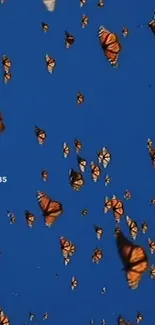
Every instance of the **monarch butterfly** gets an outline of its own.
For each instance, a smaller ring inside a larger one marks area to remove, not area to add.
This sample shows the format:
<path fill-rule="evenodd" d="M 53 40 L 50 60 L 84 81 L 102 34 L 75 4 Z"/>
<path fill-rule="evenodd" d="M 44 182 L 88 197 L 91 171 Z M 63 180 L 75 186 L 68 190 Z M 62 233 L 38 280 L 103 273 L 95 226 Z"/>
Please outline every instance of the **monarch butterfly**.
<path fill-rule="evenodd" d="M 67 239 L 63 237 L 60 238 L 60 243 L 63 256 L 65 257 L 72 256 L 75 252 L 75 245 L 71 244 L 73 243 Z"/>
<path fill-rule="evenodd" d="M 98 264 L 99 262 L 103 257 L 103 253 L 100 249 L 96 248 L 92 256 L 92 262 Z"/>
<path fill-rule="evenodd" d="M 155 265 L 151 265 L 150 270 L 150 278 L 153 279 L 155 278 Z"/>
<path fill-rule="evenodd" d="M 116 220 L 116 222 L 118 222 L 119 223 L 125 212 L 124 211 L 124 206 L 122 201 L 117 199 L 115 195 L 113 195 L 111 202 L 114 216 Z"/>
<path fill-rule="evenodd" d="M 67 158 L 69 155 L 71 151 L 70 148 L 66 142 L 63 144 L 63 150 L 64 158 Z"/>
<path fill-rule="evenodd" d="M 155 252 L 155 241 L 152 241 L 151 238 L 148 238 L 148 242 L 151 254 L 154 254 Z"/>
<path fill-rule="evenodd" d="M 67 49 L 71 47 L 71 45 L 73 45 L 75 40 L 73 35 L 69 34 L 66 30 L 65 35 L 65 45 Z"/>
<path fill-rule="evenodd" d="M 81 212 L 82 216 L 86 216 L 88 214 L 88 210 L 86 209 L 82 210 L 82 214 Z"/>
<path fill-rule="evenodd" d="M 128 190 L 126 190 L 124 196 L 124 197 L 126 200 L 130 200 L 132 196 L 131 192 Z"/>
<path fill-rule="evenodd" d="M 4 82 L 5 84 L 9 82 L 7 81 L 10 81 L 12 77 L 12 76 L 10 72 L 4 72 Z"/>
<path fill-rule="evenodd" d="M 42 181 L 43 180 L 45 183 L 48 179 L 48 171 L 44 170 L 41 172 Z"/>
<path fill-rule="evenodd" d="M 88 16 L 84 15 L 82 15 L 82 28 L 84 28 L 88 25 L 89 21 L 89 20 Z"/>
<path fill-rule="evenodd" d="M 103 234 L 103 229 L 102 228 L 95 225 L 94 224 L 94 229 L 96 233 L 97 237 L 97 239 L 101 240 L 100 239 L 102 238 Z"/>
<path fill-rule="evenodd" d="M 98 3 L 98 7 L 101 8 L 104 6 L 104 1 L 103 0 L 99 0 Z"/>
<path fill-rule="evenodd" d="M 78 153 L 79 153 L 83 146 L 81 142 L 77 139 L 75 139 L 74 142 L 77 154 Z"/>
<path fill-rule="evenodd" d="M 27 210 L 25 212 L 25 216 L 27 223 L 30 228 L 32 228 L 32 227 L 34 224 L 36 219 L 33 213 L 32 213 Z"/>
<path fill-rule="evenodd" d="M 104 213 L 105 213 L 109 212 L 112 208 L 112 200 L 107 197 L 105 197 L 104 211 Z"/>
<path fill-rule="evenodd" d="M 111 33 L 108 29 L 107 31 L 103 26 L 100 26 L 99 31 L 99 37 L 101 44 L 102 47 L 106 56 L 110 63 L 112 65 L 116 67 L 118 66 L 118 60 L 121 49 L 122 48 L 120 43 L 119 42 L 117 35 L 115 33 Z"/>
<path fill-rule="evenodd" d="M 148 258 L 144 249 L 142 246 L 136 245 L 126 238 L 118 226 L 115 231 L 117 248 L 118 248 L 118 252 L 123 264 L 124 264 L 124 269 L 126 273 L 126 277 L 128 282 L 128 284 L 131 289 L 135 289 L 138 287 L 141 280 L 142 276 L 144 273 L 148 268 Z"/>
<path fill-rule="evenodd" d="M 3 121 L 2 113 L 0 111 L 0 133 L 2 133 L 5 129 L 5 125 Z"/>
<path fill-rule="evenodd" d="M 90 165 L 91 169 L 91 172 L 93 181 L 96 182 L 97 182 L 99 178 L 101 175 L 101 168 L 98 166 L 93 162 L 92 161 Z"/>
<path fill-rule="evenodd" d="M 5 315 L 2 309 L 0 309 L 0 324 L 3 325 L 10 325 L 10 322 L 8 316 Z"/>
<path fill-rule="evenodd" d="M 70 184 L 73 188 L 74 190 L 78 191 L 80 190 L 83 185 L 84 187 L 84 179 L 82 173 L 74 171 L 73 169 L 70 169 L 69 174 L 69 180 Z"/>
<path fill-rule="evenodd" d="M 147 147 L 149 151 L 149 154 L 152 161 L 153 166 L 155 167 L 155 150 L 153 148 L 153 143 L 151 139 L 149 138 L 147 143 Z"/>
<path fill-rule="evenodd" d="M 12 65 L 12 63 L 9 57 L 5 55 L 3 55 L 2 62 L 4 69 L 4 70 L 7 74 L 10 70 Z"/>
<path fill-rule="evenodd" d="M 139 229 L 136 222 L 133 220 L 128 216 L 126 216 L 126 220 L 129 228 L 132 239 L 135 240 L 137 237 L 139 230 Z"/>
<path fill-rule="evenodd" d="M 29 320 L 31 321 L 35 318 L 35 314 L 34 314 L 30 312 L 29 315 Z"/>
<path fill-rule="evenodd" d="M 43 320 L 45 320 L 49 318 L 47 311 L 43 316 Z"/>
<path fill-rule="evenodd" d="M 45 225 L 48 227 L 50 227 L 63 212 L 63 209 L 62 204 L 57 201 L 52 200 L 46 193 L 38 191 L 37 194 L 37 199 L 39 203 L 39 205 L 43 213 L 44 219 L 45 221 Z"/>
<path fill-rule="evenodd" d="M 137 315 L 136 319 L 136 323 L 139 324 L 139 322 L 143 320 L 143 315 L 142 314 L 138 312 Z"/>
<path fill-rule="evenodd" d="M 82 7 L 86 4 L 86 0 L 80 0 L 80 7 Z"/>
<path fill-rule="evenodd" d="M 10 220 L 10 224 L 14 224 L 16 222 L 16 218 L 14 214 L 12 212 L 8 211 L 7 212 L 7 216 L 8 216 Z"/>
<path fill-rule="evenodd" d="M 82 158 L 79 156 L 77 156 L 77 162 L 78 160 L 79 170 L 80 168 L 81 172 L 85 172 L 85 170 L 87 166 L 87 161 L 83 158 Z"/>
<path fill-rule="evenodd" d="M 144 234 L 148 231 L 148 227 L 147 223 L 143 222 L 142 222 L 141 226 L 142 230 L 143 235 Z"/>
<path fill-rule="evenodd" d="M 48 55 L 47 53 L 45 57 L 45 58 L 48 71 L 48 72 L 52 74 L 52 73 L 54 70 L 56 66 L 56 60 Z"/>
<path fill-rule="evenodd" d="M 147 143 L 147 147 L 148 149 L 152 148 L 153 144 L 153 142 L 149 137 Z"/>
<path fill-rule="evenodd" d="M 155 167 L 155 150 L 152 148 L 149 149 L 149 153 L 152 163 L 153 167 Z"/>
<path fill-rule="evenodd" d="M 128 325 L 131 324 L 127 322 L 124 317 L 120 316 L 118 318 L 118 325 Z"/>
<path fill-rule="evenodd" d="M 71 288 L 73 291 L 76 287 L 77 289 L 78 284 L 78 280 L 74 277 L 72 277 L 71 282 Z"/>
<path fill-rule="evenodd" d="M 105 183 L 105 185 L 106 187 L 109 183 L 110 185 L 110 183 L 112 179 L 112 178 L 107 175 L 106 176 L 104 181 Z"/>
<path fill-rule="evenodd" d="M 40 145 L 44 145 L 43 144 L 45 141 L 47 137 L 46 132 L 42 129 L 41 129 L 36 126 L 35 127 L 35 133 L 38 140 L 38 142 Z"/>
<path fill-rule="evenodd" d="M 84 102 L 84 98 L 83 94 L 79 92 L 77 95 L 77 104 L 79 105 L 83 103 Z"/>
<path fill-rule="evenodd" d="M 124 27 L 122 29 L 122 33 L 124 37 L 128 36 L 128 28 Z"/>
<path fill-rule="evenodd" d="M 111 155 L 109 151 L 104 147 L 103 146 L 102 152 L 103 156 L 102 161 L 104 169 L 105 168 L 107 168 L 111 160 Z"/>
<path fill-rule="evenodd" d="M 42 25 L 42 29 L 45 33 L 49 31 L 49 25 L 46 23 L 42 22 L 41 25 Z"/>
<path fill-rule="evenodd" d="M 154 205 L 155 203 L 155 198 L 152 198 L 150 204 L 150 205 Z"/>
<path fill-rule="evenodd" d="M 154 35 L 155 35 L 155 16 L 148 24 L 148 26 L 151 30 Z"/>

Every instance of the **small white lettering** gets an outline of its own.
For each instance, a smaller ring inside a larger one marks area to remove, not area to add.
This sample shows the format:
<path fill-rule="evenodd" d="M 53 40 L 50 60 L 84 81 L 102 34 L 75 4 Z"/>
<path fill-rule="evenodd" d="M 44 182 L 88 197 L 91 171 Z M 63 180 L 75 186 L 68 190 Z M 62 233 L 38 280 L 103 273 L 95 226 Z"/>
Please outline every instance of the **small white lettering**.
<path fill-rule="evenodd" d="M 7 177 L 5 176 L 0 176 L 0 183 L 6 183 L 7 181 Z"/>

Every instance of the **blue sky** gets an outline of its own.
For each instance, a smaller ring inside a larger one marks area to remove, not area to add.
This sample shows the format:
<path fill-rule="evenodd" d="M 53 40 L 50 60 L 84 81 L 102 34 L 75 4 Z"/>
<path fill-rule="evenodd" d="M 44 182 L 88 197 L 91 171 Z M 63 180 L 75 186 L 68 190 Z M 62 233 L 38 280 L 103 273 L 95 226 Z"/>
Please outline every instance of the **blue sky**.
<path fill-rule="evenodd" d="M 58 0 L 55 12 L 49 13 L 41 1 L 7 1 L 0 8 L 1 56 L 6 53 L 12 60 L 12 80 L 8 85 L 3 85 L 3 74 L 1 68 L 0 87 L 0 107 L 6 126 L 6 132 L 0 136 L 1 157 L 0 176 L 7 176 L 8 182 L 0 185 L 1 200 L 0 209 L 0 227 L 1 231 L 0 246 L 2 253 L 0 260 L 1 278 L 1 306 L 9 316 L 13 325 L 28 322 L 29 311 L 36 313 L 34 324 L 42 325 L 42 315 L 47 311 L 49 315 L 49 322 L 56 325 L 65 324 L 71 325 L 88 324 L 93 317 L 98 325 L 104 317 L 108 325 L 116 324 L 117 315 L 121 314 L 129 320 L 135 321 L 137 311 L 144 313 L 143 325 L 155 323 L 154 307 L 154 281 L 149 279 L 147 272 L 138 290 L 132 291 L 128 288 L 117 253 L 114 236 L 115 223 L 112 214 L 103 215 L 104 196 L 115 194 L 122 199 L 126 189 L 131 189 L 134 198 L 125 204 L 126 213 L 139 223 L 145 220 L 149 225 L 149 236 L 154 240 L 154 207 L 150 208 L 149 203 L 155 192 L 155 176 L 147 151 L 146 144 L 149 137 L 155 142 L 154 127 L 154 75 L 155 63 L 154 59 L 155 41 L 153 34 L 147 27 L 137 28 L 140 23 L 145 25 L 152 19 L 154 8 L 153 0 L 140 2 L 105 0 L 105 7 L 101 9 L 97 8 L 97 1 L 88 0 L 87 5 L 81 9 L 78 2 L 69 0 L 63 1 Z M 97 153 L 103 146 L 107 146 L 112 154 L 112 161 L 107 171 L 112 178 L 112 182 L 107 189 L 104 185 L 105 170 L 97 185 L 92 182 L 89 169 L 85 174 L 86 186 L 78 193 L 74 192 L 68 182 L 68 169 L 77 167 L 74 138 L 81 140 L 83 144 L 81 155 L 89 161 L 96 161 Z M 103 53 L 97 36 L 100 25 L 118 34 L 123 48 L 120 57 L 118 69 L 113 69 L 107 61 Z M 54 199 L 59 200 L 64 205 L 64 214 L 51 229 L 46 229 L 36 198 L 36 190 L 44 191 Z M 77 247 L 77 252 L 69 266 L 65 267 L 60 253 L 59 240 L 60 235 L 69 238 Z M 47 130 L 47 143 L 40 148 L 34 133 L 34 125 Z M 28 229 L 24 217 L 24 212 L 27 208 L 36 215 L 37 220 L 34 229 Z M 44 60 L 46 53 L 55 58 L 57 65 L 53 75 L 48 74 Z M 104 257 L 99 265 L 93 265 L 91 261 L 92 252 L 98 246 L 103 249 Z M 64 43 L 64 34 L 66 30 L 75 36 L 76 42 L 70 50 L 66 50 Z M 98 243 L 93 228 L 94 223 L 104 228 L 104 239 Z M 62 153 L 62 146 L 65 141 L 71 146 L 71 156 L 65 160 Z M 16 224 L 10 226 L 5 210 L 13 210 L 17 219 Z M 71 276 L 77 276 L 80 285 L 74 293 L 70 291 Z M 79 90 L 85 95 L 85 102 L 82 107 L 77 107 L 76 96 Z M 81 28 L 81 14 L 88 14 L 90 22 L 86 30 Z M 147 237 L 140 234 L 136 241 L 148 250 Z M 42 169 L 49 170 L 49 181 L 44 184 L 40 175 Z M 40 28 L 42 20 L 50 25 L 50 31 L 45 35 Z M 124 39 L 120 33 L 124 25 L 129 28 L 129 37 Z M 81 212 L 86 207 L 89 211 L 88 217 L 81 217 Z M 124 219 L 121 228 L 127 236 L 128 230 Z M 103 297 L 100 293 L 103 286 L 107 287 L 107 293 Z M 155 258 L 151 256 L 150 262 L 155 264 Z M 54 278 L 57 272 L 60 279 Z"/>

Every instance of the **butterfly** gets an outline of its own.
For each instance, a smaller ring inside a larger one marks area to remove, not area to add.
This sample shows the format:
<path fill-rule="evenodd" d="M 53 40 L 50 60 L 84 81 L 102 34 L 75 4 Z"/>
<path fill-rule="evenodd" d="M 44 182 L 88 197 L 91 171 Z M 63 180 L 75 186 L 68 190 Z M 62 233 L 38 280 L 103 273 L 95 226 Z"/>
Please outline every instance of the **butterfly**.
<path fill-rule="evenodd" d="M 111 33 L 110 31 L 106 29 L 102 26 L 100 26 L 99 31 L 99 40 L 100 38 L 101 45 L 108 60 L 111 64 L 112 65 L 116 67 L 118 66 L 118 60 L 121 49 L 122 48 L 120 43 L 119 42 L 117 35 L 115 33 Z"/>
<path fill-rule="evenodd" d="M 135 289 L 138 287 L 142 277 L 148 268 L 148 258 L 146 253 L 143 247 L 142 246 L 133 244 L 132 242 L 125 237 L 123 233 L 119 227 L 117 227 L 115 231 L 116 241 L 118 252 L 124 266 L 124 271 L 126 272 L 126 276 L 128 283 L 128 284 L 131 289 Z"/>

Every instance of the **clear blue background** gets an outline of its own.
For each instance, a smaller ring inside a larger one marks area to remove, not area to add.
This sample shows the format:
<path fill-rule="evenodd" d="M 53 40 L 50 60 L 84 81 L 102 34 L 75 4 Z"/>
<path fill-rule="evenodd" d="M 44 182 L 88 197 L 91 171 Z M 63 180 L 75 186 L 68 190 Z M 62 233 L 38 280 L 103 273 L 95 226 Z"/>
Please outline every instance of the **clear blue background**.
<path fill-rule="evenodd" d="M 0 52 L 9 56 L 13 60 L 12 81 L 6 85 L 3 84 L 3 72 L 1 67 L 0 86 L 0 107 L 6 126 L 6 132 L 0 136 L 1 157 L 0 162 L 0 175 L 8 177 L 8 182 L 0 185 L 0 246 L 2 253 L 0 260 L 0 304 L 10 318 L 13 325 L 28 322 L 28 315 L 30 311 L 36 314 L 35 324 L 43 324 L 42 316 L 47 310 L 50 324 L 60 325 L 64 324 L 71 325 L 88 324 L 93 317 L 98 325 L 103 317 L 109 325 L 116 324 L 117 315 L 122 314 L 129 320 L 135 321 L 137 310 L 144 314 L 144 324 L 155 324 L 154 303 L 154 281 L 149 279 L 149 273 L 145 275 L 138 290 L 132 292 L 128 287 L 116 249 L 114 234 L 115 223 L 112 214 L 103 215 L 104 196 L 115 194 L 122 199 L 126 188 L 133 192 L 133 199 L 125 204 L 126 213 L 140 224 L 145 220 L 149 225 L 149 236 L 155 240 L 154 207 L 150 208 L 149 203 L 155 192 L 155 180 L 154 171 L 148 156 L 146 145 L 148 137 L 152 138 L 155 144 L 154 123 L 154 103 L 155 39 L 148 27 L 136 28 L 140 24 L 147 25 L 154 12 L 154 1 L 123 1 L 105 0 L 105 8 L 99 9 L 96 1 L 91 0 L 81 9 L 78 1 L 58 0 L 55 12 L 49 13 L 41 1 L 6 0 L 5 4 L 0 6 Z M 74 143 L 76 137 L 84 143 L 81 155 L 87 159 L 89 163 L 96 160 L 98 150 L 104 146 L 108 147 L 113 156 L 111 166 L 103 174 L 99 182 L 95 184 L 91 181 L 90 169 L 86 174 L 86 186 L 78 193 L 73 191 L 68 182 L 68 169 L 77 167 Z M 113 69 L 107 61 L 101 49 L 97 35 L 101 23 L 110 30 L 116 32 L 120 37 L 123 48 L 119 61 L 120 65 L 119 69 Z M 46 191 L 53 199 L 61 201 L 64 207 L 64 214 L 51 229 L 46 229 L 36 198 L 36 190 Z M 64 266 L 59 244 L 59 236 L 65 236 L 76 244 L 77 252 L 68 268 Z M 46 130 L 48 138 L 45 145 L 40 148 L 34 133 L 34 125 Z M 24 216 L 25 208 L 36 214 L 37 222 L 33 229 L 28 229 Z M 92 253 L 97 245 L 104 251 L 104 258 L 98 266 L 91 263 Z M 46 52 L 55 58 L 57 65 L 53 75 L 48 74 L 45 63 Z M 74 46 L 68 51 L 64 45 L 64 35 L 65 29 L 73 34 L 76 40 Z M 94 223 L 104 228 L 104 239 L 99 243 L 92 228 Z M 68 159 L 63 159 L 62 146 L 65 141 L 71 146 L 72 152 Z M 86 96 L 84 106 L 77 107 L 76 96 L 79 90 Z M 83 13 L 89 15 L 90 23 L 87 29 L 81 29 L 81 18 Z M 13 210 L 17 219 L 16 224 L 10 225 L 5 210 Z M 70 285 L 72 275 L 79 279 L 79 287 L 72 293 Z M 49 180 L 46 184 L 41 180 L 40 173 L 43 168 L 49 170 Z M 45 35 L 41 29 L 41 20 L 50 24 L 50 31 Z M 137 240 L 148 250 L 147 235 L 140 235 Z M 104 187 L 104 176 L 108 173 L 113 179 L 108 188 Z M 123 25 L 129 27 L 129 37 L 124 39 L 121 34 Z M 80 213 L 86 207 L 89 211 L 88 217 L 82 217 Z M 128 235 L 127 223 L 122 220 L 122 230 Z M 100 295 L 101 289 L 106 286 L 108 294 Z M 155 263 L 155 257 L 151 257 L 150 263 Z M 59 280 L 54 276 L 59 273 Z"/>

